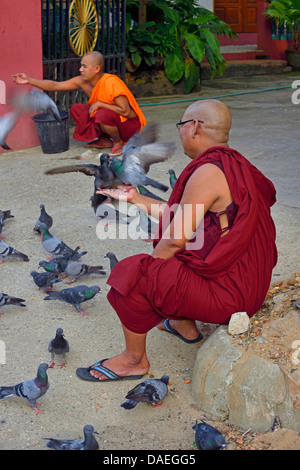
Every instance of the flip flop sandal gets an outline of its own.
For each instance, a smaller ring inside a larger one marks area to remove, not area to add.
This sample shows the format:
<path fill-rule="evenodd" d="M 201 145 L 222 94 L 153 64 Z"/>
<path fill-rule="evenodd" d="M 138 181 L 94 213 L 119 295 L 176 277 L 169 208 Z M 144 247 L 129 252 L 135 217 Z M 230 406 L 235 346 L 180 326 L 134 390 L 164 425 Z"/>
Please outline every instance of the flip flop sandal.
<path fill-rule="evenodd" d="M 101 364 L 109 358 L 105 359 L 101 360 L 92 365 L 87 368 L 78 368 L 76 371 L 77 376 L 81 379 L 86 381 L 97 382 L 99 383 L 104 382 L 111 381 L 134 380 L 138 380 L 142 378 L 144 374 L 140 375 L 120 376 Z M 104 380 L 100 380 L 89 373 L 93 369 L 99 371 L 108 378 Z"/>
<path fill-rule="evenodd" d="M 195 339 L 193 340 L 189 340 L 185 338 L 179 333 L 174 329 L 172 328 L 170 324 L 169 319 L 165 319 L 163 323 L 164 327 L 165 325 L 166 330 L 162 330 L 160 331 L 165 331 L 172 334 L 180 339 L 186 343 L 190 344 L 198 342 L 202 340 L 203 339 L 203 335 L 199 332 L 199 336 Z"/>

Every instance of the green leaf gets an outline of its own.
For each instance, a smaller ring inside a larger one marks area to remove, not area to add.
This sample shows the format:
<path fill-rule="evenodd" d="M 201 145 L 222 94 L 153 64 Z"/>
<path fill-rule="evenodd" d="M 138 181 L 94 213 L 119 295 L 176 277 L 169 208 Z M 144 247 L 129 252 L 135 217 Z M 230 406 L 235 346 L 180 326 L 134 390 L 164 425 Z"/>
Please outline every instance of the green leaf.
<path fill-rule="evenodd" d="M 154 55 L 152 54 L 148 55 L 150 56 L 144 56 L 144 60 L 147 65 L 151 67 L 152 66 L 154 65 L 155 61 Z"/>
<path fill-rule="evenodd" d="M 163 11 L 165 15 L 166 19 L 168 19 L 177 24 L 179 23 L 180 19 L 178 14 L 175 10 L 170 8 L 165 2 L 156 1 L 155 4 L 155 5 Z"/>
<path fill-rule="evenodd" d="M 198 82 L 199 80 L 200 71 L 199 66 L 196 66 L 193 60 L 191 59 L 190 59 L 186 61 L 185 68 L 185 75 L 184 92 L 187 93 L 191 93 L 194 88 Z"/>
<path fill-rule="evenodd" d="M 205 43 L 197 36 L 196 35 L 185 32 L 184 37 L 187 43 L 190 52 L 194 59 L 195 59 L 200 63 L 201 63 L 205 56 Z"/>
<path fill-rule="evenodd" d="M 182 77 L 184 73 L 185 69 L 185 65 L 183 60 L 182 58 L 182 54 L 181 49 L 174 52 L 170 52 L 166 54 L 164 62 L 164 69 L 166 74 L 170 81 L 174 84 L 179 81 Z"/>
<path fill-rule="evenodd" d="M 154 49 L 150 46 L 148 45 L 144 45 L 146 46 L 141 46 L 142 49 L 146 52 L 150 53 L 154 53 Z"/>
<path fill-rule="evenodd" d="M 211 31 L 210 31 L 206 29 L 201 29 L 200 31 L 200 35 L 202 39 L 206 42 L 206 44 L 210 49 L 213 55 L 219 60 L 223 60 L 223 57 L 220 51 L 220 44 L 218 40 Z"/>
<path fill-rule="evenodd" d="M 142 59 L 139 53 L 138 52 L 134 52 L 131 56 L 131 59 L 134 65 L 138 66 L 136 67 L 140 66 Z"/>

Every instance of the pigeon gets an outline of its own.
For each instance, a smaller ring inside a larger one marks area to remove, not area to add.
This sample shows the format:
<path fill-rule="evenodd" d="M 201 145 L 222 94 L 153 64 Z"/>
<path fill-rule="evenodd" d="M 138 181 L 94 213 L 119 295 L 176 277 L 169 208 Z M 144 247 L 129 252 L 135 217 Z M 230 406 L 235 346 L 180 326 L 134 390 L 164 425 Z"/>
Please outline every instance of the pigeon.
<path fill-rule="evenodd" d="M 160 401 L 164 398 L 168 391 L 169 376 L 164 375 L 159 379 L 147 379 L 141 383 L 137 385 L 131 390 L 127 394 L 125 398 L 128 399 L 120 406 L 126 409 L 133 409 L 139 402 L 143 402 L 150 403 L 154 406 L 159 406 L 158 403 Z"/>
<path fill-rule="evenodd" d="M 24 299 L 11 296 L 8 295 L 8 294 L 0 292 L 0 307 L 4 306 L 5 305 L 15 305 L 23 307 L 27 307 L 26 306 L 23 302 L 25 302 L 25 300 Z M 2 315 L 1 311 L 0 313 L 0 317 Z"/>
<path fill-rule="evenodd" d="M 41 260 L 39 263 L 39 267 L 43 267 L 46 272 L 48 273 L 52 273 L 58 275 L 64 274 L 64 270 L 68 262 L 69 261 L 62 256 L 58 256 L 48 260 Z"/>
<path fill-rule="evenodd" d="M 53 255 L 59 255 L 65 253 L 70 253 L 73 257 L 77 254 L 79 247 L 74 250 L 71 248 L 58 237 L 50 233 L 45 223 L 39 223 L 37 224 L 41 231 L 42 237 L 42 245 L 44 249 Z M 88 252 L 84 252 L 85 255 Z"/>
<path fill-rule="evenodd" d="M 52 361 L 50 367 L 53 367 L 55 363 L 54 364 L 55 355 L 62 355 L 62 359 L 63 359 L 61 364 L 59 364 L 60 368 L 65 366 L 65 356 L 69 351 L 69 344 L 67 340 L 66 340 L 64 336 L 63 329 L 61 328 L 57 328 L 56 332 L 56 336 L 52 339 L 50 341 L 48 346 L 48 350 L 51 354 L 51 357 Z"/>
<path fill-rule="evenodd" d="M 47 371 L 50 367 L 47 363 L 41 363 L 38 368 L 36 378 L 26 381 L 20 383 L 14 386 L 4 386 L 0 387 L 0 399 L 6 398 L 14 395 L 23 398 L 27 398 L 32 408 L 38 413 L 42 413 L 42 411 L 37 408 L 36 400 L 45 394 L 49 388 L 49 384 L 48 380 Z"/>
<path fill-rule="evenodd" d="M 105 201 L 107 200 L 107 196 L 100 194 L 95 193 L 99 188 L 102 189 L 108 188 L 115 187 L 122 183 L 115 175 L 111 170 L 109 162 L 110 158 L 108 154 L 102 153 L 100 156 L 100 165 L 90 163 L 73 165 L 69 165 L 50 169 L 45 172 L 46 175 L 52 174 L 56 174 L 74 172 L 79 172 L 84 174 L 88 176 L 94 176 L 94 193 L 91 197 L 91 202 L 96 214 L 97 207 Z"/>
<path fill-rule="evenodd" d="M 97 293 L 101 291 L 100 286 L 91 286 L 91 287 L 84 285 L 80 285 L 72 288 L 67 288 L 60 291 L 54 291 L 44 298 L 44 300 L 59 300 L 67 303 L 73 305 L 74 308 L 83 315 L 87 315 L 87 313 L 82 311 L 79 305 L 84 302 L 93 298 Z"/>
<path fill-rule="evenodd" d="M 42 292 L 46 292 L 52 288 L 55 283 L 61 282 L 61 279 L 59 279 L 57 274 L 55 273 L 43 272 L 45 273 L 38 273 L 37 271 L 33 271 L 30 273 L 33 278 L 34 281 L 37 286 Z"/>
<path fill-rule="evenodd" d="M 175 143 L 160 143 L 156 141 L 157 126 L 154 124 L 150 124 L 145 127 L 141 133 L 134 134 L 123 147 L 122 160 L 115 156 L 112 157 L 112 161 L 110 167 L 114 173 L 123 183 L 131 185 L 135 187 L 139 185 L 149 185 L 163 191 L 167 191 L 168 187 L 155 180 L 148 177 L 147 174 L 152 164 L 164 161 L 170 157 L 175 151 Z"/>
<path fill-rule="evenodd" d="M 114 266 L 118 263 L 118 260 L 116 256 L 113 252 L 108 252 L 104 257 L 104 258 L 108 258 L 110 261 L 110 270 L 112 270 Z"/>
<path fill-rule="evenodd" d="M 9 210 L 4 211 L 0 210 L 0 238 L 3 239 L 4 239 L 4 236 L 2 236 L 2 230 L 4 225 L 4 221 L 9 218 L 13 218 L 15 216 L 11 215 L 11 211 Z"/>
<path fill-rule="evenodd" d="M 40 233 L 40 223 L 45 223 L 48 229 L 49 229 L 52 227 L 53 223 L 53 218 L 46 212 L 45 205 L 43 204 L 40 205 L 41 212 L 39 217 L 37 220 L 33 230 Z"/>
<path fill-rule="evenodd" d="M 69 439 L 67 440 L 63 440 L 51 438 L 42 438 L 48 440 L 47 447 L 56 450 L 99 450 L 99 445 L 93 434 L 99 434 L 92 425 L 85 425 L 83 429 L 84 439 L 73 440 Z"/>
<path fill-rule="evenodd" d="M 195 430 L 195 440 L 198 450 L 220 450 L 226 446 L 225 442 L 225 438 L 217 429 L 202 420 L 201 424 L 196 421 L 196 425 L 191 429 Z"/>
<path fill-rule="evenodd" d="M 21 111 L 28 110 L 40 111 L 47 114 L 52 114 L 57 121 L 62 124 L 63 122 L 61 119 L 59 111 L 55 103 L 48 94 L 34 88 L 31 92 L 19 93 L 14 97 L 13 102 L 14 106 L 18 108 L 20 112 Z"/>
<path fill-rule="evenodd" d="M 8 259 L 19 259 L 23 261 L 28 262 L 29 260 L 28 256 L 5 243 L 3 240 L 0 240 L 0 262 L 1 264 L 3 260 Z"/>
<path fill-rule="evenodd" d="M 69 260 L 71 261 L 68 261 L 65 267 L 64 272 L 66 275 L 72 277 L 72 280 L 68 283 L 71 283 L 75 281 L 78 277 L 80 277 L 94 273 L 104 275 L 106 275 L 106 271 L 104 270 L 102 265 L 95 266 L 91 266 L 75 261 Z"/>
<path fill-rule="evenodd" d="M 170 176 L 169 176 L 171 188 L 173 189 L 177 180 L 177 178 L 174 170 L 173 169 L 169 169 L 168 172 Z"/>
<path fill-rule="evenodd" d="M 148 197 L 159 200 L 160 201 L 167 202 L 162 199 L 162 198 L 151 192 L 148 189 L 141 185 L 138 185 L 137 188 L 140 194 L 141 194 Z"/>
<path fill-rule="evenodd" d="M 16 124 L 20 113 L 20 111 L 14 110 L 14 111 L 7 113 L 4 115 L 0 117 L 0 145 L 3 149 L 8 150 L 13 150 L 6 144 L 6 139 L 10 132 L 12 131 Z"/>

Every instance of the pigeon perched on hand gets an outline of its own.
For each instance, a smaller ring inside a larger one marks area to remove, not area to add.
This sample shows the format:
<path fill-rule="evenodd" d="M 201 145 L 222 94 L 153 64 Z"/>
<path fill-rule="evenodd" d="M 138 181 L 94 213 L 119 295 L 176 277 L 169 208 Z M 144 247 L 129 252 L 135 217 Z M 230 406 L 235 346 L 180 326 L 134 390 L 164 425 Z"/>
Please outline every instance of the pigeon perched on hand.
<path fill-rule="evenodd" d="M 58 365 L 63 368 L 65 365 L 65 357 L 67 352 L 68 354 L 70 347 L 69 349 L 69 344 L 64 335 L 63 330 L 62 328 L 57 328 L 56 332 L 56 336 L 51 340 L 50 341 L 48 346 L 48 350 L 51 354 L 51 358 L 52 362 L 50 366 L 51 367 L 53 367 L 55 363 L 54 364 L 55 355 L 62 355 L 62 363 Z"/>
<path fill-rule="evenodd" d="M 74 250 L 71 248 L 58 237 L 51 233 L 49 231 L 45 223 L 40 223 L 36 225 L 40 228 L 42 236 L 42 245 L 45 250 L 53 255 L 59 255 L 65 253 L 69 253 L 73 256 L 77 255 L 79 247 Z M 86 254 L 87 252 L 83 253 Z"/>
<path fill-rule="evenodd" d="M 42 223 L 46 224 L 47 228 L 49 229 L 52 227 L 53 223 L 53 218 L 47 212 L 44 204 L 41 204 L 40 206 L 40 210 L 41 210 L 39 218 L 37 220 L 33 230 L 40 233 L 40 223 Z"/>
<path fill-rule="evenodd" d="M 168 190 L 167 186 L 147 176 L 151 165 L 157 163 L 167 160 L 174 153 L 176 148 L 174 143 L 163 143 L 157 142 L 157 126 L 154 124 L 148 124 L 141 133 L 134 134 L 123 147 L 122 160 L 117 157 L 112 157 L 112 161 L 110 167 L 114 173 L 123 183 L 131 185 L 135 187 L 139 185 L 149 185 L 164 191 Z"/>
<path fill-rule="evenodd" d="M 191 429 L 195 430 L 195 440 L 198 450 L 220 450 L 226 446 L 225 441 L 225 437 L 215 428 L 202 420 L 201 424 L 196 421 L 196 425 Z"/>
<path fill-rule="evenodd" d="M 0 240 L 0 263 L 5 260 L 7 259 L 8 260 L 19 259 L 23 261 L 28 262 L 29 260 L 28 256 L 5 243 L 3 240 Z"/>
<path fill-rule="evenodd" d="M 11 131 L 12 131 L 16 124 L 20 113 L 20 111 L 14 110 L 14 111 L 7 113 L 4 115 L 0 117 L 0 145 L 3 149 L 7 150 L 11 150 L 11 149 L 8 145 L 7 146 L 6 139 Z"/>
<path fill-rule="evenodd" d="M 110 261 L 110 270 L 112 270 L 114 266 L 118 263 L 118 260 L 116 256 L 113 252 L 108 252 L 104 257 L 104 258 L 108 258 Z"/>
<path fill-rule="evenodd" d="M 14 386 L 4 386 L 0 387 L 0 399 L 6 398 L 14 395 L 18 397 L 25 398 L 28 400 L 32 408 L 38 413 L 42 413 L 42 411 L 38 410 L 36 400 L 45 394 L 49 388 L 49 384 L 48 380 L 47 371 L 50 367 L 47 363 L 43 363 L 39 365 L 36 378 L 26 381 L 20 383 Z"/>
<path fill-rule="evenodd" d="M 63 122 L 56 104 L 50 97 L 47 93 L 36 89 L 30 91 L 32 92 L 19 93 L 14 96 L 13 100 L 13 104 L 21 111 L 30 110 L 39 111 L 48 114 L 52 114 L 57 121 L 62 124 Z"/>
<path fill-rule="evenodd" d="M 150 403 L 154 406 L 159 406 L 158 403 L 160 401 L 164 398 L 168 391 L 169 377 L 165 375 L 158 379 L 147 379 L 133 388 L 133 389 L 129 391 L 125 398 L 128 399 L 120 406 L 126 409 L 133 409 L 139 402 L 143 402 Z"/>
<path fill-rule="evenodd" d="M 56 450 L 99 450 L 99 445 L 93 434 L 99 434 L 92 425 L 85 425 L 83 429 L 84 439 L 73 440 L 67 439 L 69 440 L 64 440 L 52 438 L 42 438 L 48 440 L 47 447 Z"/>
<path fill-rule="evenodd" d="M 75 261 L 69 260 L 71 261 L 68 261 L 65 267 L 64 272 L 67 276 L 71 277 L 73 279 L 68 283 L 70 283 L 74 282 L 77 278 L 89 275 L 93 273 L 102 275 L 106 275 L 106 271 L 104 270 L 102 265 L 95 266 L 91 266 Z"/>
<path fill-rule="evenodd" d="M 47 290 L 51 290 L 54 284 L 62 281 L 59 279 L 57 274 L 53 273 L 43 272 L 45 273 L 38 273 L 37 271 L 33 271 L 30 273 L 33 278 L 34 281 L 37 286 L 42 292 L 46 292 Z"/>
<path fill-rule="evenodd" d="M 59 300 L 67 303 L 72 305 L 77 311 L 83 315 L 87 315 L 87 312 L 83 312 L 80 307 L 80 304 L 84 302 L 93 298 L 97 293 L 101 291 L 100 286 L 91 286 L 91 287 L 84 285 L 81 285 L 70 288 L 63 289 L 60 291 L 54 291 L 44 298 L 44 300 Z"/>
<path fill-rule="evenodd" d="M 14 305 L 23 307 L 27 307 L 26 306 L 23 302 L 25 302 L 25 300 L 21 298 L 11 296 L 5 293 L 0 292 L 0 307 L 10 305 Z M 0 317 L 2 314 L 2 312 L 0 312 Z"/>

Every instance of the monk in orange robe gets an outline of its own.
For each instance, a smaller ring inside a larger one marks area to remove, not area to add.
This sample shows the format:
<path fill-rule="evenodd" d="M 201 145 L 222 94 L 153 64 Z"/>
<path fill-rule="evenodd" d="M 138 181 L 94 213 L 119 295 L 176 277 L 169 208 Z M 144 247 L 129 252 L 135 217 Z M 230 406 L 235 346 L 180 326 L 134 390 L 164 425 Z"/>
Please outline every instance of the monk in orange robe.
<path fill-rule="evenodd" d="M 50 80 L 41 80 L 35 79 L 23 73 L 13 74 L 13 81 L 19 85 L 31 85 L 46 91 L 70 91 L 81 89 L 89 96 L 88 104 L 74 104 L 70 110 L 71 117 L 76 123 L 74 134 L 74 139 L 87 142 L 92 141 L 87 147 L 98 148 L 112 148 L 112 153 L 117 156 L 122 154 L 122 148 L 131 136 L 142 129 L 146 124 L 146 120 L 134 97 L 124 82 L 117 75 L 103 73 L 104 59 L 100 52 L 92 51 L 84 56 L 81 61 L 80 75 L 65 81 L 58 82 Z"/>

